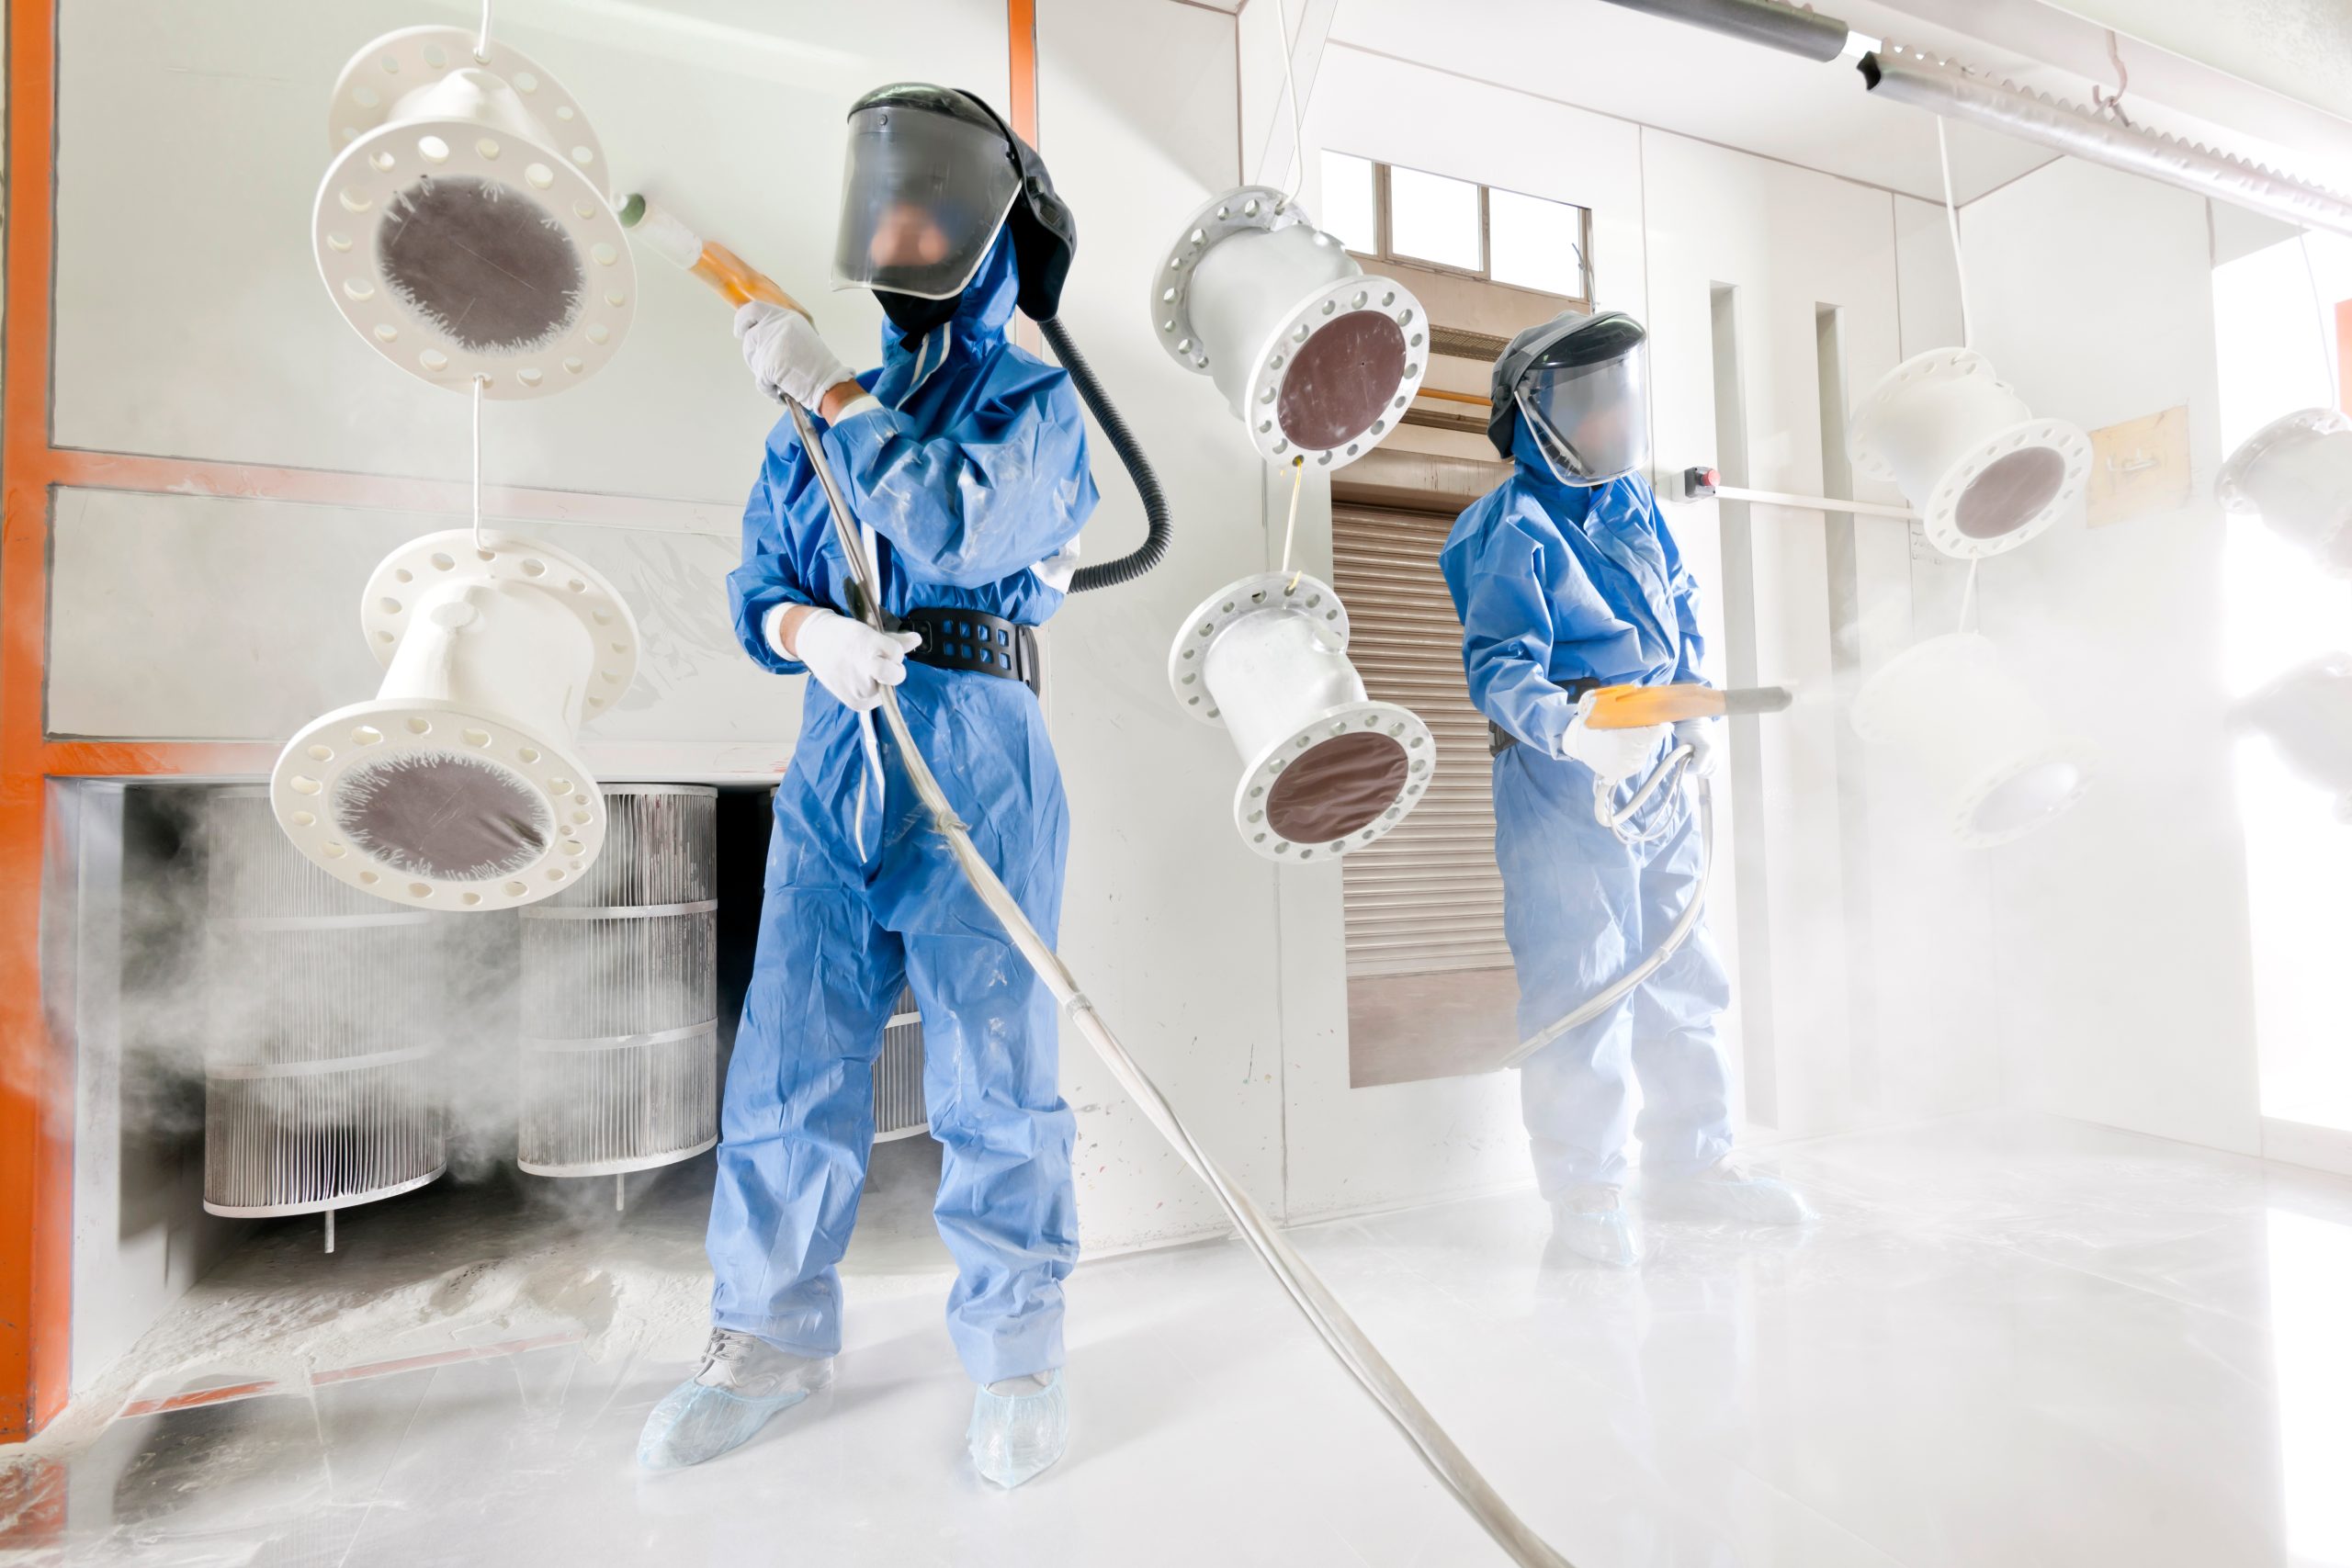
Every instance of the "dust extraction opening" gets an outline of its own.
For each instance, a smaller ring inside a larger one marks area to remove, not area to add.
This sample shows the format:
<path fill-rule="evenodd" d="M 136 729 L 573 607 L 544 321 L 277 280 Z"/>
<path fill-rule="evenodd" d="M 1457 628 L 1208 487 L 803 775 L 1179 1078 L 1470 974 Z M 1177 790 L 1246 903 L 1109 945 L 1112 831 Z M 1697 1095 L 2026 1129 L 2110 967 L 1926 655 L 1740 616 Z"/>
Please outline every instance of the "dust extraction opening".
<path fill-rule="evenodd" d="M 1297 349 L 1281 389 L 1276 412 L 1281 429 L 1295 446 L 1328 450 L 1365 434 L 1394 397 L 1406 373 L 1406 342 L 1399 325 L 1384 314 L 1359 310 L 1324 326 Z"/>
<path fill-rule="evenodd" d="M 334 820 L 356 850 L 407 874 L 451 880 L 480 881 L 506 876 L 533 863 L 545 851 L 553 823 L 544 798 L 503 767 L 481 759 L 444 752 L 403 752 L 348 771 L 336 786 Z"/>
<path fill-rule="evenodd" d="M 2058 451 L 2043 446 L 2017 450 L 1996 460 L 1967 486 L 1956 502 L 1954 523 L 1961 534 L 1972 539 L 1996 539 L 2015 531 L 2040 514 L 2060 491 L 2065 477 L 2065 461 Z"/>
<path fill-rule="evenodd" d="M 472 353 L 518 353 L 542 346 L 569 331 L 579 315 L 584 280 L 579 254 L 560 222 L 536 201 L 510 186 L 478 176 L 425 176 L 405 189 L 390 203 L 378 230 L 378 262 L 385 282 L 409 310 Z"/>
<path fill-rule="evenodd" d="M 1272 830 L 1289 840 L 1309 843 L 1342 839 L 1368 826 L 1395 803 L 1405 787 L 1409 769 L 1405 747 L 1385 734 L 1357 733 L 1328 740 L 1309 750 L 1282 774 L 1269 792 L 1266 820 Z"/>

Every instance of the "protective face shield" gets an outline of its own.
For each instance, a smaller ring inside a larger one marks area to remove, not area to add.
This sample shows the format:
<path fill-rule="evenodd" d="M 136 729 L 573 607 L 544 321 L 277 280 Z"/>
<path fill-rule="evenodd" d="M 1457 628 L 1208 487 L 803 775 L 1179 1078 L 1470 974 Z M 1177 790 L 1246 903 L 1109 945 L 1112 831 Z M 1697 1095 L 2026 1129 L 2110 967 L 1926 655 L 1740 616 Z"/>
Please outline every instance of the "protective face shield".
<path fill-rule="evenodd" d="M 1589 316 L 1571 312 L 1519 334 L 1496 363 L 1489 435 L 1500 454 L 1510 457 L 1516 420 L 1526 419 L 1547 466 L 1562 483 L 1596 486 L 1639 469 L 1648 459 L 1645 374 L 1645 333 L 1639 323 L 1619 311 Z"/>
<path fill-rule="evenodd" d="M 901 83 L 869 93 L 851 108 L 842 214 L 833 272 L 835 288 L 870 288 L 902 333 L 919 332 L 947 319 L 1009 220 L 1013 223 L 1023 311 L 1037 321 L 1052 319 L 1075 246 L 1074 223 L 1054 192 L 1041 160 L 980 99 L 960 90 Z"/>

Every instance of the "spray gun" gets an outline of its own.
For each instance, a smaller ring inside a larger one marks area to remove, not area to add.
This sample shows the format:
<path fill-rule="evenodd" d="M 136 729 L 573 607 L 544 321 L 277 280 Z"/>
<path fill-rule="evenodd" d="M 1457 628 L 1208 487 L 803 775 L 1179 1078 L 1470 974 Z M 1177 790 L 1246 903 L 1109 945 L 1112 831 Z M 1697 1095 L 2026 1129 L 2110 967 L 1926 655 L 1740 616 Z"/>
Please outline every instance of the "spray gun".
<path fill-rule="evenodd" d="M 896 688 L 883 687 L 880 710 L 917 795 L 972 887 L 1137 1108 L 1215 1194 L 1228 1217 L 1328 1348 L 1412 1446 L 1427 1467 L 1512 1560 L 1524 1568 L 1569 1568 L 1568 1562 L 1522 1522 L 1443 1429 L 1325 1285 L 1237 1182 L 1196 1141 L 1159 1089 L 1132 1057 L 980 853 L 931 771 L 906 721 Z M 703 241 L 683 223 L 637 197 L 622 208 L 623 221 L 654 248 L 738 304 L 755 298 L 807 313 L 784 289 L 724 248 Z M 828 502 L 837 537 L 851 566 L 860 616 L 880 630 L 884 616 L 879 584 L 859 543 L 857 525 L 807 411 L 786 400 L 797 435 Z M 1155 517 L 1154 535 L 1136 555 L 1103 570 L 1146 570 L 1164 543 L 1164 511 Z M 1042 323 L 1060 354 L 1053 323 Z M 1076 381 L 1080 367 L 1064 357 Z"/>

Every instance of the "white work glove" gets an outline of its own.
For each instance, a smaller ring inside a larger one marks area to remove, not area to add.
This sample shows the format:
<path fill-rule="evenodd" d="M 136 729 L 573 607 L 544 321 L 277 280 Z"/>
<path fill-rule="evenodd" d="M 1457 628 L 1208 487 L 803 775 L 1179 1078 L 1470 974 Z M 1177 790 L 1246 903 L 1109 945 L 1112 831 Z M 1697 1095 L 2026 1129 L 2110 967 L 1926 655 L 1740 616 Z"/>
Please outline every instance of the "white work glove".
<path fill-rule="evenodd" d="M 818 610 L 800 619 L 793 635 L 794 657 L 808 666 L 812 676 L 853 712 L 868 713 L 880 705 L 883 688 L 899 686 L 904 681 L 906 653 L 922 643 L 920 633 L 884 634 L 862 622 L 828 610 Z"/>
<path fill-rule="evenodd" d="M 833 355 L 812 323 L 799 312 L 764 300 L 751 300 L 737 310 L 733 327 L 747 365 L 763 390 L 772 397 L 785 397 L 813 412 L 819 409 L 825 393 L 836 385 L 855 379 L 851 370 Z"/>
<path fill-rule="evenodd" d="M 1668 726 L 1656 725 L 1629 728 L 1594 728 L 1588 726 L 1590 694 L 1579 703 L 1578 712 L 1560 739 L 1560 755 L 1585 764 L 1602 784 L 1612 787 L 1642 772 L 1668 734 Z"/>
<path fill-rule="evenodd" d="M 1686 744 L 1692 749 L 1687 770 L 1691 776 L 1702 779 L 1713 776 L 1719 762 L 1719 750 L 1715 736 L 1715 720 L 1708 717 L 1680 720 L 1672 726 L 1673 739 L 1679 745 Z"/>

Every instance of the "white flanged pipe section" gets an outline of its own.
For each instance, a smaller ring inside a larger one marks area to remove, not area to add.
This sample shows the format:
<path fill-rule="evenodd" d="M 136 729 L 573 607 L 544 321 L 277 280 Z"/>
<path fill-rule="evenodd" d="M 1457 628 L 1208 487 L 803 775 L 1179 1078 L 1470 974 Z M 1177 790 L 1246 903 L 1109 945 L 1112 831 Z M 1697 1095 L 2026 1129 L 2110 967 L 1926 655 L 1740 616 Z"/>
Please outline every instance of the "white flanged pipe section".
<path fill-rule="evenodd" d="M 1150 305 L 1155 333 L 1166 351 L 1187 369 L 1211 378 L 1264 458 L 1285 467 L 1299 459 L 1322 469 L 1342 466 L 1374 447 L 1400 421 L 1423 380 L 1429 357 L 1428 321 L 1418 299 L 1394 279 L 1366 274 L 1337 238 L 1316 228 L 1303 208 L 1272 186 L 1250 186 L 1219 196 L 1194 214 L 1154 275 Z"/>
<path fill-rule="evenodd" d="M 2333 409 L 2306 409 L 2276 419 L 2242 443 L 2226 462 L 2216 483 L 2217 499 L 2230 512 L 2258 514 L 2265 524 L 2333 573 L 2352 575 L 2352 419 Z"/>
<path fill-rule="evenodd" d="M 2054 819 L 2083 795 L 2091 777 L 2085 746 L 2059 738 L 2046 711 L 2024 682 L 2007 669 L 1995 646 L 1979 633 L 1964 632 L 1928 638 L 1894 659 L 1864 682 L 1852 708 L 1852 723 L 1866 742 L 1900 760 L 1963 845 L 1986 848 L 2016 840 Z"/>
<path fill-rule="evenodd" d="M 2267 737 L 2289 769 L 2301 780 L 2335 795 L 2336 819 L 2352 823 L 2352 654 L 2335 650 L 2312 659 L 2281 675 L 2235 705 L 2232 713 L 2233 728 L 2252 729 Z"/>
<path fill-rule="evenodd" d="M 486 62 L 476 59 L 477 34 L 466 28 L 425 26 L 386 34 L 357 52 L 340 74 L 329 108 L 330 141 L 338 150 L 314 200 L 313 249 L 330 297 L 356 332 L 395 364 L 435 385 L 467 392 L 480 377 L 489 398 L 523 399 L 548 395 L 586 378 L 609 361 L 634 317 L 634 265 L 611 204 L 603 150 L 575 100 L 528 58 L 493 39 Z"/>
<path fill-rule="evenodd" d="M 2080 505 L 2089 477 L 2090 443 L 2079 429 L 2064 422 L 2038 418 L 1982 355 L 1965 348 L 1942 348 L 1917 355 L 1891 370 L 1862 400 L 1849 421 L 1849 449 L 1855 468 L 1871 477 L 1894 482 L 1918 513 L 1929 543 L 1947 556 L 1966 559 L 1986 558 L 2021 547 Z"/>
<path fill-rule="evenodd" d="M 1349 625 L 1339 597 L 1328 584 L 1302 573 L 1275 572 L 1240 579 L 1202 603 L 1178 631 L 1170 653 L 1170 686 L 1186 714 L 1228 728 L 1244 766 L 1231 803 L 1235 828 L 1253 852 L 1279 863 L 1340 856 L 1375 841 L 1396 829 L 1426 794 L 1435 765 L 1436 745 L 1425 724 L 1408 708 L 1369 699 L 1362 678 L 1345 653 Z"/>
<path fill-rule="evenodd" d="M 411 540 L 377 567 L 361 604 L 364 631 L 386 674 L 375 699 L 333 711 L 305 727 L 283 750 L 269 791 L 277 819 L 300 852 L 344 882 L 404 906 L 469 911 L 517 908 L 563 890 L 595 861 L 607 826 L 602 794 L 574 749 L 581 722 L 616 704 L 635 676 L 639 635 L 626 604 L 601 575 L 572 556 L 537 542 L 492 536 L 477 548 L 471 530 L 453 530 Z"/>

